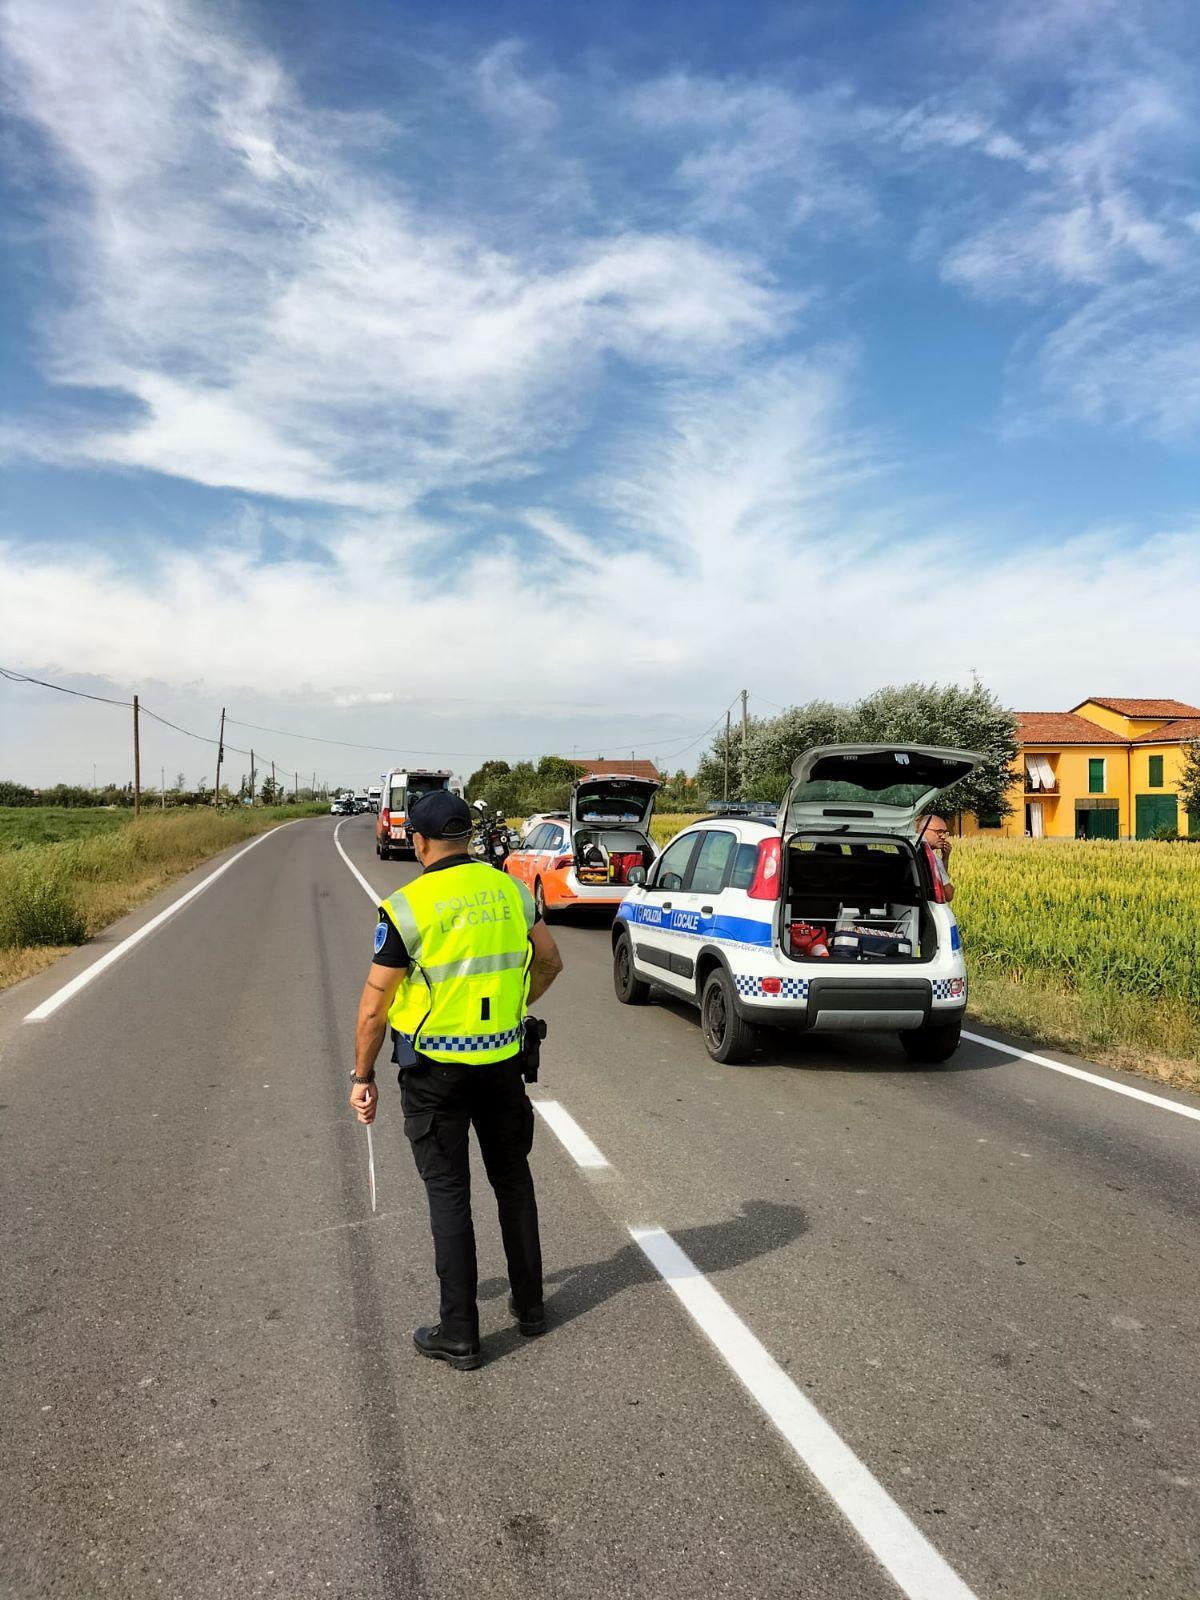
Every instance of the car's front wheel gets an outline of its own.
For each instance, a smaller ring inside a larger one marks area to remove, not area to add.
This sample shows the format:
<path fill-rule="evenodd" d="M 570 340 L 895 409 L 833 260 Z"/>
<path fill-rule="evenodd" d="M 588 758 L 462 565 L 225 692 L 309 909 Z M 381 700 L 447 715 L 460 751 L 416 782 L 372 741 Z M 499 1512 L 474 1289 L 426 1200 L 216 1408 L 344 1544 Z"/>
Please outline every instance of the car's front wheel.
<path fill-rule="evenodd" d="M 961 1021 L 949 1024 L 927 1024 L 917 1029 L 900 1032 L 899 1038 L 906 1055 L 911 1062 L 925 1064 L 945 1063 L 959 1047 L 961 1032 Z"/>
<path fill-rule="evenodd" d="M 641 1005 L 649 1001 L 650 985 L 637 977 L 634 966 L 632 945 L 628 936 L 623 934 L 617 939 L 614 949 L 613 974 L 616 997 L 624 1005 Z"/>
<path fill-rule="evenodd" d="M 733 1064 L 747 1061 L 757 1043 L 757 1030 L 741 1016 L 737 1009 L 733 983 L 724 967 L 717 967 L 709 975 L 704 984 L 701 1002 L 701 1026 L 705 1044 L 710 1056 L 719 1062 Z"/>

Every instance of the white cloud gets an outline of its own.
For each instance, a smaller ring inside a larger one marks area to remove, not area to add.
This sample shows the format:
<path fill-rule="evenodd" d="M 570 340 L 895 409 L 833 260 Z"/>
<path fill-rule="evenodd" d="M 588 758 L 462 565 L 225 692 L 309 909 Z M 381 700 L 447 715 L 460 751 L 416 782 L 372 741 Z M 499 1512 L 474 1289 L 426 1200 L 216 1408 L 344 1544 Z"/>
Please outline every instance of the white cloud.
<path fill-rule="evenodd" d="M 696 220 L 725 227 L 735 222 L 745 225 L 767 208 L 772 228 L 840 222 L 860 226 L 875 217 L 875 198 L 864 174 L 860 146 L 885 119 L 844 84 L 801 95 L 770 83 L 721 80 L 680 71 L 638 86 L 623 103 L 638 126 L 676 148 L 675 182 L 692 196 Z"/>
<path fill-rule="evenodd" d="M 275 62 L 208 29 L 205 13 L 170 4 L 59 6 L 15 0 L 6 11 L 5 40 L 19 70 L 23 111 L 46 132 L 78 194 L 57 218 L 74 264 L 76 304 L 50 334 L 49 360 L 59 382 L 127 394 L 139 404 L 134 421 L 76 431 L 66 448 L 93 462 L 142 467 L 206 483 L 360 508 L 398 508 L 430 487 L 527 469 L 532 452 L 563 444 L 583 416 L 604 361 L 614 355 L 653 369 L 681 370 L 777 331 L 787 308 L 753 261 L 694 239 L 659 233 L 575 231 L 546 244 L 531 236 L 525 254 L 425 212 L 380 172 L 350 159 L 346 119 L 326 119 L 301 103 Z M 550 108 L 518 74 L 512 50 L 501 46 L 479 64 L 481 90 L 526 126 Z"/>
<path fill-rule="evenodd" d="M 874 465 L 861 449 L 847 449 L 843 414 L 850 369 L 840 362 L 772 364 L 739 376 L 717 394 L 682 383 L 671 398 L 672 429 L 652 442 L 629 438 L 624 477 L 603 479 L 608 525 L 603 540 L 586 536 L 559 514 L 531 509 L 527 518 L 545 545 L 519 560 L 501 543 L 476 556 L 451 591 L 433 585 L 440 574 L 413 557 L 429 530 L 400 518 L 352 534 L 320 563 L 293 557 L 263 565 L 246 533 L 230 545 L 167 554 L 149 576 L 121 570 L 112 558 L 80 548 L 70 559 L 16 544 L 2 551 L 7 575 L 0 626 L 14 660 L 100 674 L 129 687 L 151 679 L 203 686 L 210 700 L 273 703 L 280 725 L 341 732 L 332 710 L 396 707 L 406 743 L 478 750 L 481 737 L 504 749 L 516 736 L 496 730 L 524 718 L 524 742 L 545 748 L 599 717 L 660 729 L 667 714 L 702 728 L 741 682 L 772 699 L 821 694 L 843 699 L 886 680 L 964 678 L 973 667 L 1014 701 L 1050 707 L 1074 702 L 1100 674 L 1145 687 L 1144 629 L 1130 620 L 1154 617 L 1156 681 L 1189 698 L 1200 693 L 1192 637 L 1200 574 L 1198 529 L 1139 539 L 1126 528 L 996 553 L 988 530 L 924 524 L 871 509 Z M 1036 650 L 1014 652 L 1014 639 L 1036 639 Z M 491 735 L 470 721 L 487 716 Z"/>
<path fill-rule="evenodd" d="M 519 40 L 506 40 L 486 51 L 477 63 L 475 70 L 482 104 L 490 115 L 515 130 L 522 141 L 531 144 L 546 137 L 560 120 L 559 110 L 553 94 L 533 78 L 522 66 L 523 48 Z"/>
<path fill-rule="evenodd" d="M 1200 297 L 1193 277 L 1181 282 L 1171 279 L 1097 295 L 1049 336 L 1039 356 L 1038 374 L 1044 394 L 1055 397 L 1056 406 L 1096 424 L 1129 426 L 1161 439 L 1183 442 L 1195 438 L 1200 429 Z"/>

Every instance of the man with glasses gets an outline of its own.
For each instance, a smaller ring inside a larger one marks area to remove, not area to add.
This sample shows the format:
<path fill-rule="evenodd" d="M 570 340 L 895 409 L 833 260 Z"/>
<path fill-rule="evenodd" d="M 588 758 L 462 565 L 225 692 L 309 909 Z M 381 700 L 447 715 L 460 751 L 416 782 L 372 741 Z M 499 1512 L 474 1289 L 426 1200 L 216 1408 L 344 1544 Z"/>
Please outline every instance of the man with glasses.
<path fill-rule="evenodd" d="M 928 814 L 918 820 L 918 839 L 925 845 L 931 868 L 947 903 L 953 899 L 955 890 L 948 872 L 949 860 L 952 848 L 949 828 L 946 820 L 935 814 Z"/>

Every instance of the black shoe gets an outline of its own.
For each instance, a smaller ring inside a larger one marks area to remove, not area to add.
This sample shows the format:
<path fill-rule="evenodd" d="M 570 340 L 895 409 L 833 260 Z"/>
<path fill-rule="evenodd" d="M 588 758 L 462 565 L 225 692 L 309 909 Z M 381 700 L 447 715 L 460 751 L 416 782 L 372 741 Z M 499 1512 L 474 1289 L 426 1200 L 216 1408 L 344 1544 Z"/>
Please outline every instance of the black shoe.
<path fill-rule="evenodd" d="M 443 1336 L 440 1324 L 419 1327 L 414 1331 L 413 1340 L 416 1349 L 425 1356 L 446 1361 L 458 1370 L 471 1370 L 479 1367 L 483 1360 L 478 1342 L 451 1340 Z"/>
<path fill-rule="evenodd" d="M 544 1307 L 541 1303 L 524 1312 L 518 1311 L 514 1298 L 510 1295 L 508 1302 L 508 1310 L 517 1321 L 520 1332 L 527 1337 L 534 1337 L 543 1334 L 546 1329 L 546 1319 Z"/>

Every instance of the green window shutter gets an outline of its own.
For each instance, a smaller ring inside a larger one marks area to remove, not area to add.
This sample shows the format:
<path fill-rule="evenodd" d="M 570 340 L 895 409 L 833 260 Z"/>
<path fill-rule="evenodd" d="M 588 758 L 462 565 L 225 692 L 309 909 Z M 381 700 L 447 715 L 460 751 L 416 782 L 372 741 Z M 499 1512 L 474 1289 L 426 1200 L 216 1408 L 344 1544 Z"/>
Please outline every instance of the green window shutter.
<path fill-rule="evenodd" d="M 1150 755 L 1149 760 L 1149 769 L 1148 786 L 1152 788 L 1162 788 L 1164 779 L 1163 773 L 1164 767 L 1164 759 L 1162 755 Z"/>
<path fill-rule="evenodd" d="M 1105 787 L 1105 758 L 1089 758 L 1088 767 L 1088 783 L 1089 793 L 1098 794 L 1104 793 Z"/>

